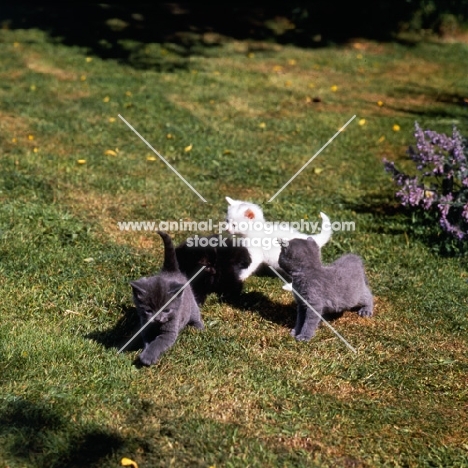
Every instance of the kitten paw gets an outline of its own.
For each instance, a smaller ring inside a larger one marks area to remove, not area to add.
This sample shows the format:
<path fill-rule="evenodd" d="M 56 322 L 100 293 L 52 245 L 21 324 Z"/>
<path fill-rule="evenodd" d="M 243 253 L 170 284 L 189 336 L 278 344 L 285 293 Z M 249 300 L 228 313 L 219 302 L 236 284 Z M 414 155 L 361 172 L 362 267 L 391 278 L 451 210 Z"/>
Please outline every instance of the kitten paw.
<path fill-rule="evenodd" d="M 305 342 L 309 341 L 312 337 L 307 334 L 298 334 L 300 335 L 296 335 L 295 337 L 297 341 L 305 341 Z"/>
<path fill-rule="evenodd" d="M 296 335 L 296 331 L 297 330 L 293 329 L 290 331 L 290 335 L 293 337 L 297 336 Z"/>
<path fill-rule="evenodd" d="M 359 312 L 357 312 L 360 317 L 371 317 L 373 314 L 373 310 L 367 307 L 362 307 L 362 308 L 357 311 Z"/>
<path fill-rule="evenodd" d="M 204 324 L 201 322 L 194 322 L 189 325 L 191 325 L 195 328 L 200 330 L 204 330 L 205 328 Z"/>
<path fill-rule="evenodd" d="M 146 366 L 150 366 L 156 363 L 158 359 L 147 355 L 143 352 L 138 356 L 138 358 L 139 362 L 143 365 Z"/>

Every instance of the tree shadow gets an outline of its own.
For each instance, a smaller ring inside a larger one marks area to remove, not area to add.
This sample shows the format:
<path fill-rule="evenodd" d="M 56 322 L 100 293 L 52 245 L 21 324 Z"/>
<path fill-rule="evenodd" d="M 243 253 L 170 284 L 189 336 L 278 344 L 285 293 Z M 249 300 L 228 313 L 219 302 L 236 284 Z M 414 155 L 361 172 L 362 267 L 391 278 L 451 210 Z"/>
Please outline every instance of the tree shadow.
<path fill-rule="evenodd" d="M 468 108 L 468 101 L 466 95 L 455 92 L 450 92 L 433 87 L 417 84 L 409 85 L 395 88 L 393 92 L 397 95 L 405 98 L 414 96 L 422 102 L 419 106 L 413 103 L 409 104 L 405 107 L 388 104 L 387 106 L 389 109 L 413 115 L 418 115 L 428 117 L 432 117 L 452 119 L 456 117 L 454 113 L 462 115 Z M 427 104 L 442 104 L 439 108 L 427 108 Z M 447 107 L 447 105 L 453 106 L 449 109 Z"/>
<path fill-rule="evenodd" d="M 37 466 L 55 468 L 66 466 L 71 468 L 92 467 L 99 467 L 110 456 L 124 445 L 124 441 L 121 436 L 105 428 L 88 425 L 80 425 L 70 420 L 58 410 L 43 403 L 31 402 L 27 400 L 22 399 L 9 402 L 0 410 L 0 436 L 8 440 L 7 453 L 3 454 L 11 460 L 15 460 L 21 463 L 29 462 Z"/>
<path fill-rule="evenodd" d="M 408 230 L 407 221 L 408 209 L 395 201 L 389 201 L 385 194 L 373 194 L 364 197 L 358 202 L 347 202 L 342 204 L 346 209 L 359 214 L 370 214 L 375 219 L 367 228 L 368 232 L 393 234 L 402 234 Z"/>
<path fill-rule="evenodd" d="M 371 214 L 374 219 L 367 228 L 368 232 L 401 236 L 405 235 L 407 244 L 412 239 L 426 246 L 434 253 L 443 257 L 453 257 L 467 254 L 468 246 L 466 241 L 457 239 L 450 234 L 444 231 L 440 225 L 439 219 L 434 212 L 426 212 L 421 208 L 407 207 L 395 202 L 389 202 L 385 195 L 378 196 L 372 195 L 364 198 L 362 203 L 349 203 L 343 204 L 348 209 L 358 213 Z"/>
<path fill-rule="evenodd" d="M 396 4 L 383 0 L 357 0 L 337 7 L 324 0 L 297 3 L 260 1 L 247 5 L 237 1 L 213 2 L 179 2 L 110 0 L 104 3 L 90 1 L 77 4 L 66 2 L 47 2 L 40 4 L 28 1 L 3 2 L 0 17 L 4 28 L 23 29 L 38 28 L 48 33 L 50 37 L 67 45 L 83 47 L 93 54 L 105 59 L 118 59 L 135 67 L 169 71 L 190 66 L 187 58 L 193 55 L 208 55 L 227 40 L 233 39 L 248 42 L 246 53 L 255 49 L 259 52 L 272 52 L 271 43 L 295 45 L 301 47 L 321 47 L 335 43 L 344 43 L 355 37 L 377 40 L 395 40 L 395 33 L 402 23 L 409 21 L 419 9 L 419 3 L 400 0 Z M 461 18 L 464 10 L 459 8 Z M 154 46 L 148 50 L 148 43 Z M 256 41 L 257 45 L 249 43 Z"/>

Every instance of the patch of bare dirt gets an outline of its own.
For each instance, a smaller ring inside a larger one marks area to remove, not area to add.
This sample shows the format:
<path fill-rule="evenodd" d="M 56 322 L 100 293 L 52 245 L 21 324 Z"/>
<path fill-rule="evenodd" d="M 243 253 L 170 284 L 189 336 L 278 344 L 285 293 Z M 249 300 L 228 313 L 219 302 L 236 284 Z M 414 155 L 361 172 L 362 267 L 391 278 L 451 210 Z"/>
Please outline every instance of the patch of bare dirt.
<path fill-rule="evenodd" d="M 57 67 L 49 63 L 44 59 L 37 55 L 32 55 L 25 58 L 25 65 L 31 70 L 37 73 L 51 75 L 60 80 L 65 81 L 73 81 L 77 79 L 77 75 L 74 73 Z"/>

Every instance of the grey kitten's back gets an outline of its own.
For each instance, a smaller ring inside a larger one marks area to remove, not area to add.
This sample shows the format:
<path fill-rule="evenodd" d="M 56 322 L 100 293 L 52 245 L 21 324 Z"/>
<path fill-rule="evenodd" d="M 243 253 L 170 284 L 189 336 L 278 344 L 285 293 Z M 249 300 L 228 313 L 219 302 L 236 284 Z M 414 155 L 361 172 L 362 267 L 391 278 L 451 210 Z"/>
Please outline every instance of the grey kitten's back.
<path fill-rule="evenodd" d="M 310 237 L 308 240 L 298 239 L 291 240 L 288 246 L 283 246 L 279 261 L 280 266 L 291 275 L 293 288 L 304 298 L 307 304 L 296 294 L 297 309 L 296 324 L 291 333 L 297 340 L 307 341 L 314 335 L 320 320 L 319 316 L 331 312 L 341 312 L 347 310 L 356 310 L 360 316 L 368 317 L 372 315 L 373 303 L 372 293 L 368 287 L 362 259 L 355 254 L 348 254 L 341 257 L 329 265 L 322 265 L 320 258 L 320 251 L 316 243 Z"/>
<path fill-rule="evenodd" d="M 363 261 L 360 257 L 354 254 L 346 254 L 331 264 L 322 266 L 322 276 L 320 278 L 320 287 L 316 289 L 316 294 L 320 294 L 324 298 L 325 312 L 333 312 L 363 305 L 367 302 L 367 286 L 368 282 L 365 274 Z"/>

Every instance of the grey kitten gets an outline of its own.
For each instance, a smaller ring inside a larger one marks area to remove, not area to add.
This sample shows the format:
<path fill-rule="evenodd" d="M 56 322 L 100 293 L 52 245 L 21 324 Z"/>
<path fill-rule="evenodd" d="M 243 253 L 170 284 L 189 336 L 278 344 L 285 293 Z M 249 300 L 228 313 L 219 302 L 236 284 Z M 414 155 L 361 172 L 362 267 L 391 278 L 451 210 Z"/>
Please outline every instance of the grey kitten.
<path fill-rule="evenodd" d="M 279 261 L 279 266 L 292 277 L 292 286 L 321 316 L 325 313 L 338 313 L 347 310 L 356 310 L 361 317 L 372 317 L 373 305 L 373 297 L 368 285 L 361 257 L 353 254 L 344 255 L 328 266 L 322 266 L 319 247 L 312 238 L 306 239 L 292 239 L 282 245 Z M 294 294 L 297 304 L 297 315 L 295 327 L 290 334 L 300 341 L 308 341 L 313 337 L 320 322 L 319 316 L 310 309 L 298 296 Z"/>
<path fill-rule="evenodd" d="M 168 234 L 157 231 L 163 240 L 165 248 L 164 262 L 162 270 L 158 275 L 150 277 L 144 277 L 130 283 L 133 290 L 133 298 L 140 318 L 141 326 L 146 325 L 149 321 L 153 322 L 140 332 L 144 343 L 144 348 L 139 357 L 141 363 L 148 366 L 157 362 L 163 352 L 173 346 L 181 330 L 188 324 L 200 329 L 204 328 L 199 309 L 189 285 L 168 305 L 153 319 L 154 314 L 176 294 L 188 281 L 187 277 L 180 272 L 172 240 Z"/>

